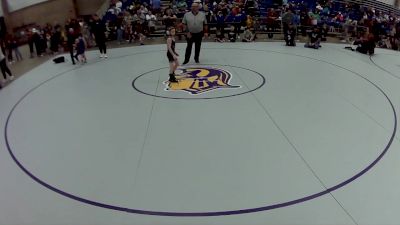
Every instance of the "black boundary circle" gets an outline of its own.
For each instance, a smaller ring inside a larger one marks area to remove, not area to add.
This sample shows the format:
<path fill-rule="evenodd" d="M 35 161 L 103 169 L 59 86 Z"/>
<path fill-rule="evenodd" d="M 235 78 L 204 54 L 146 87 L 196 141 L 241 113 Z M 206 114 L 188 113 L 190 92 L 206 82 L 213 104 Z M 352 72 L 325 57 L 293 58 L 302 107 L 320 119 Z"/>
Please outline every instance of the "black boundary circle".
<path fill-rule="evenodd" d="M 279 54 L 283 54 L 307 58 L 317 62 L 326 63 L 341 69 L 348 71 L 365 80 L 378 89 L 387 100 L 392 108 L 394 123 L 393 131 L 389 141 L 383 150 L 375 160 L 371 162 L 368 166 L 353 176 L 338 184 L 320 192 L 307 196 L 293 200 L 281 203 L 259 207 L 235 210 L 225 211 L 201 212 L 178 212 L 154 211 L 126 208 L 107 204 L 90 200 L 63 191 L 43 181 L 34 175 L 19 162 L 13 152 L 8 139 L 8 128 L 12 114 L 20 103 L 31 93 L 42 85 L 55 78 L 76 69 L 72 69 L 56 75 L 43 82 L 26 93 L 13 107 L 8 115 L 4 129 L 4 135 L 6 146 L 11 157 L 21 170 L 38 183 L 55 192 L 66 197 L 83 203 L 99 207 L 129 213 L 158 216 L 189 217 L 201 217 L 220 216 L 233 215 L 258 212 L 281 208 L 297 204 L 308 201 L 332 192 L 352 182 L 366 173 L 378 163 L 388 151 L 395 137 L 397 128 L 397 115 L 393 103 L 385 92 L 377 85 L 357 72 L 355 72 L 336 64 L 322 60 L 313 58 L 307 56 L 285 53 L 276 51 L 235 48 L 212 48 L 213 50 L 224 49 L 246 50 L 251 51 L 271 52 Z M 114 58 L 115 59 L 138 54 L 145 54 L 145 52 L 138 53 Z"/>
<path fill-rule="evenodd" d="M 400 77 L 392 73 L 391 71 L 387 70 L 381 66 L 374 60 L 372 59 L 377 57 L 375 56 L 378 55 L 386 55 L 397 56 L 397 57 L 400 55 L 388 54 L 383 53 L 379 53 L 377 54 L 371 55 L 369 56 L 370 60 L 376 67 L 392 76 L 393 77 L 397 79 L 400 79 Z"/>
<path fill-rule="evenodd" d="M 137 91 L 142 94 L 154 97 L 167 99 L 184 100 L 203 100 L 218 99 L 232 97 L 238 96 L 250 93 L 255 91 L 259 89 L 265 85 L 266 83 L 266 78 L 260 73 L 256 71 L 246 68 L 238 66 L 234 66 L 225 64 L 226 65 L 218 64 L 199 64 L 197 65 L 190 65 L 187 67 L 191 66 L 195 67 L 208 66 L 217 66 L 230 67 L 237 68 L 250 71 L 261 77 L 261 84 L 256 87 L 256 88 L 243 92 L 230 95 L 213 97 L 192 97 L 194 98 L 186 97 L 188 98 L 182 97 L 170 97 L 159 95 L 148 93 L 141 90 L 135 85 L 137 80 L 142 77 L 153 72 L 168 68 L 169 67 L 163 67 L 146 72 L 141 74 L 134 79 L 132 83 L 132 87 Z"/>

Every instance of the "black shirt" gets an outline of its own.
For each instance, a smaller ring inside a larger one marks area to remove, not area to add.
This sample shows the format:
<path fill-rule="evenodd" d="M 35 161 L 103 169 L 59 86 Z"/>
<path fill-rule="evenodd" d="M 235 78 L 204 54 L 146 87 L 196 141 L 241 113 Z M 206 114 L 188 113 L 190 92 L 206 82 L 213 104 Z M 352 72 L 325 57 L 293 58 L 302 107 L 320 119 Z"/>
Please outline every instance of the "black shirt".
<path fill-rule="evenodd" d="M 94 35 L 95 35 L 96 39 L 105 39 L 105 30 L 106 32 L 105 24 L 100 20 L 94 20 L 92 26 L 92 30 L 91 30 Z"/>
<path fill-rule="evenodd" d="M 309 34 L 311 43 L 315 43 L 317 41 L 321 38 L 321 35 L 319 31 L 315 32 L 317 31 L 313 31 Z"/>

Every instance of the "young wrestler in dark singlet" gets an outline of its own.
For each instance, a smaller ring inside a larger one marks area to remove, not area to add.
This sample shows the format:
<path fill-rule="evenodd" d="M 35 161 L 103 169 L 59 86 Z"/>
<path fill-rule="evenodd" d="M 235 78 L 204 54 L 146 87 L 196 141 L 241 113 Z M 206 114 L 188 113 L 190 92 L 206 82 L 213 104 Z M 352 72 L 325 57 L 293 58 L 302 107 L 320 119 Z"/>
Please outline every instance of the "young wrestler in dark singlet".
<path fill-rule="evenodd" d="M 175 48 L 175 35 L 176 31 L 175 28 L 171 27 L 173 28 L 169 28 L 167 32 L 168 37 L 167 40 L 167 55 L 169 62 L 170 67 L 169 76 L 169 81 L 172 82 L 177 82 L 175 75 L 175 71 L 179 65 L 178 59 L 179 55 L 176 53 Z"/>

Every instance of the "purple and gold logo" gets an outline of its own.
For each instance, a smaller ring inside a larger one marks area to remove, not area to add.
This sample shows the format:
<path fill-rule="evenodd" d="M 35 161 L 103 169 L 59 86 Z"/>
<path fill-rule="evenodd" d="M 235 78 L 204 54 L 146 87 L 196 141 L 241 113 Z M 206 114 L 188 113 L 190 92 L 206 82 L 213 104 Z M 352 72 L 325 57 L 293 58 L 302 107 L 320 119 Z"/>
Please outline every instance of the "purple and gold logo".
<path fill-rule="evenodd" d="M 184 91 L 194 95 L 202 94 L 213 90 L 220 89 L 226 89 L 241 88 L 241 86 L 235 85 L 235 86 L 230 84 L 232 77 L 231 73 L 222 69 L 215 68 L 209 67 L 193 67 L 189 68 L 181 68 L 176 71 L 176 77 L 179 83 L 171 83 L 167 81 L 163 82 L 166 86 L 166 91 Z"/>

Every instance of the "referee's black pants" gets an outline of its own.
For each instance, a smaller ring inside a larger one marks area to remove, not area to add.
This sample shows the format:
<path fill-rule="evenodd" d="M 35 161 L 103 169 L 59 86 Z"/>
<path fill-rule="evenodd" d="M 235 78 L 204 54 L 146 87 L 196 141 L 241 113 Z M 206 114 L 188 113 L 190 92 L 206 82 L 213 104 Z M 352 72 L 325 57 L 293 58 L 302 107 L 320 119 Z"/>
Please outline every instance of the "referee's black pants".
<path fill-rule="evenodd" d="M 197 63 L 199 60 L 201 45 L 203 36 L 203 32 L 199 32 L 201 33 L 192 33 L 191 36 L 192 34 L 191 38 L 187 38 L 187 45 L 185 57 L 185 62 L 188 62 L 190 59 L 192 50 L 193 42 L 195 45 L 195 56 L 194 58 Z"/>

